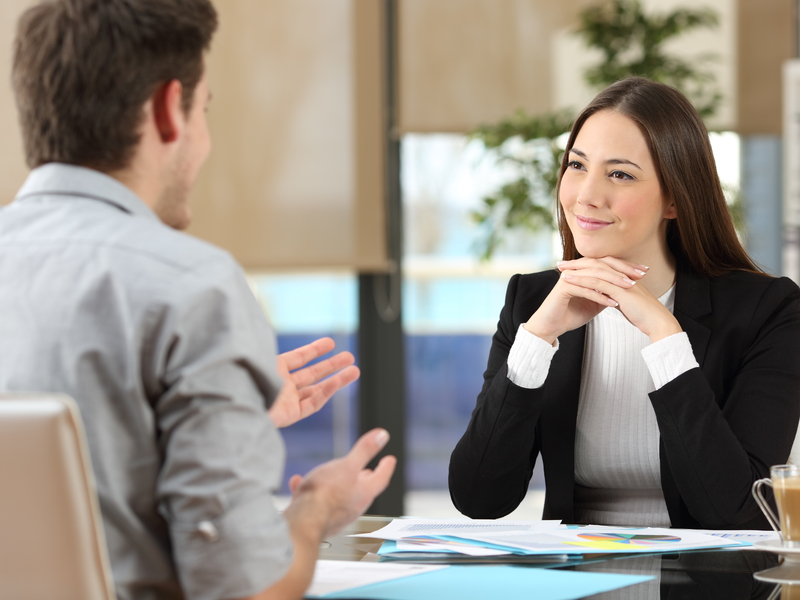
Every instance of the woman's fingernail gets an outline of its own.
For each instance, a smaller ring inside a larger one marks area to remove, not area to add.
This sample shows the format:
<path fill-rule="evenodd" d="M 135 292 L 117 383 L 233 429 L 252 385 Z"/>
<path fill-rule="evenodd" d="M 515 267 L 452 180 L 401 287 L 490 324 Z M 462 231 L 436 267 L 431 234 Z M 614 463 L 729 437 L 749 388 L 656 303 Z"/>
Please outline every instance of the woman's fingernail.
<path fill-rule="evenodd" d="M 636 282 L 626 277 L 624 277 L 623 280 L 627 283 L 631 285 L 635 285 Z"/>
<path fill-rule="evenodd" d="M 562 265 L 566 264 L 566 261 L 559 261 L 555 264 L 560 268 Z"/>
<path fill-rule="evenodd" d="M 614 307 L 618 307 L 619 305 L 619 303 L 610 298 L 607 299 L 607 300 L 610 306 Z"/>
<path fill-rule="evenodd" d="M 573 275 L 570 274 L 565 272 L 562 276 L 565 280 L 570 281 L 574 278 Z"/>
<path fill-rule="evenodd" d="M 636 273 L 637 273 L 642 276 L 646 275 L 646 272 L 639 269 L 635 269 Z"/>
<path fill-rule="evenodd" d="M 645 271 L 649 270 L 650 267 L 645 265 L 640 265 L 642 264 L 638 265 Z"/>

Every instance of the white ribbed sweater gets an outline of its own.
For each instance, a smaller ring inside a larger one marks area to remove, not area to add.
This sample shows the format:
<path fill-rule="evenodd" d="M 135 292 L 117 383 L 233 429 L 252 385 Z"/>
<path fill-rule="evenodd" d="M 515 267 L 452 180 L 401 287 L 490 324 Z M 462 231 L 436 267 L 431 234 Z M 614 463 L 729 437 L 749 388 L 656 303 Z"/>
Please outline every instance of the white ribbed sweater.
<path fill-rule="evenodd" d="M 648 337 L 627 321 L 619 310 L 608 308 L 587 324 L 575 442 L 575 517 L 581 523 L 669 526 L 670 522 L 660 483 L 659 432 L 655 416 L 648 394 L 697 365 L 686 333 L 676 334 L 651 345 Z M 509 379 L 520 387 L 537 388 L 545 383 L 551 360 L 557 349 L 520 327 L 508 357 Z M 674 286 L 659 299 L 671 311 L 674 304 Z"/>

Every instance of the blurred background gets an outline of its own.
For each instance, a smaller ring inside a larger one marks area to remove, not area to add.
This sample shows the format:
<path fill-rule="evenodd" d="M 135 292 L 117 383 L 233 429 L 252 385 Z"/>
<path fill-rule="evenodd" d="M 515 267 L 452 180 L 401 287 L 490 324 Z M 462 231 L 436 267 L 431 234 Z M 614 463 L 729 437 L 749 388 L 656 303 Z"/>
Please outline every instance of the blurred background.
<path fill-rule="evenodd" d="M 560 251 L 552 226 L 554 171 L 573 117 L 603 86 L 631 74 L 647 75 L 683 89 L 706 119 L 732 214 L 748 251 L 768 272 L 800 278 L 800 74 L 793 60 L 798 56 L 799 0 L 231 0 L 215 0 L 221 25 L 206 63 L 214 98 L 208 115 L 214 147 L 192 197 L 194 218 L 190 233 L 230 250 L 248 272 L 253 289 L 277 331 L 281 351 L 327 334 L 356 355 L 363 372 L 360 382 L 339 393 L 321 412 L 283 431 L 289 456 L 285 479 L 346 452 L 360 432 L 380 424 L 394 435 L 387 450 L 401 458 L 390 489 L 372 505 L 371 513 L 457 516 L 447 493 L 448 456 L 466 426 L 477 395 L 509 276 L 553 267 Z M 9 80 L 14 25 L 28 0 L 0 0 L 0 204 L 11 201 L 26 175 Z M 538 466 L 527 498 L 514 517 L 540 518 L 544 481 Z"/>

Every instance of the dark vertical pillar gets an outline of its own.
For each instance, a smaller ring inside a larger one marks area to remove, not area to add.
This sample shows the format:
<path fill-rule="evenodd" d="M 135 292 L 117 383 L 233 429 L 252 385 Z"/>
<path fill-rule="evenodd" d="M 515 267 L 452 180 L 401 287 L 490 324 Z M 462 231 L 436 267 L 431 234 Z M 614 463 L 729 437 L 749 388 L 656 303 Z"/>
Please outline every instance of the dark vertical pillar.
<path fill-rule="evenodd" d="M 398 466 L 389 488 L 368 509 L 368 513 L 395 516 L 404 514 L 405 476 L 405 410 L 404 359 L 401 300 L 402 296 L 402 221 L 400 187 L 400 151 L 399 140 L 395 134 L 396 96 L 396 0 L 384 0 L 385 27 L 386 31 L 385 73 L 386 205 L 388 254 L 391 266 L 388 274 L 360 273 L 359 278 L 359 357 L 362 374 L 360 381 L 360 433 L 379 426 L 390 431 L 391 439 L 384 452 L 398 457 Z"/>

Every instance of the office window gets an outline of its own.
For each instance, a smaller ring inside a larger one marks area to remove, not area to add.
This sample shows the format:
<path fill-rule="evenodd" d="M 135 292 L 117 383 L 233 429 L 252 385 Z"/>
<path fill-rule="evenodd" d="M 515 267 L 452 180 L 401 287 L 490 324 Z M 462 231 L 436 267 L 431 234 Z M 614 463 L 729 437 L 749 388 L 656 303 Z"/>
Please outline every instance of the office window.
<path fill-rule="evenodd" d="M 433 513 L 445 515 L 444 506 L 450 504 L 447 488 L 447 471 L 450 453 L 465 429 L 483 381 L 482 377 L 509 278 L 515 273 L 536 271 L 553 266 L 555 234 L 546 228 L 536 232 L 513 232 L 490 262 L 478 260 L 481 231 L 471 217 L 471 211 L 478 209 L 482 198 L 519 175 L 512 164 L 498 164 L 495 155 L 487 154 L 481 145 L 459 134 L 410 134 L 403 137 L 401 165 L 404 220 L 404 276 L 403 313 L 406 348 L 407 409 L 409 512 L 414 512 L 416 506 L 430 507 Z M 538 468 L 530 487 L 542 490 L 544 481 Z M 536 507 L 523 516 L 537 518 L 541 509 Z M 434 505 L 443 504 L 441 513 Z"/>
<path fill-rule="evenodd" d="M 350 272 L 306 273 L 251 275 L 249 279 L 255 292 L 277 332 L 279 353 L 290 350 L 324 336 L 332 337 L 336 343 L 336 351 L 349 350 L 357 357 L 357 278 Z M 287 452 L 287 461 L 280 494 L 289 494 L 287 483 L 292 474 L 304 474 L 321 463 L 346 454 L 354 441 L 357 425 L 358 382 L 339 391 L 318 413 L 282 430 Z"/>

